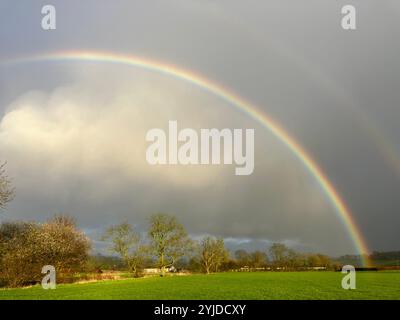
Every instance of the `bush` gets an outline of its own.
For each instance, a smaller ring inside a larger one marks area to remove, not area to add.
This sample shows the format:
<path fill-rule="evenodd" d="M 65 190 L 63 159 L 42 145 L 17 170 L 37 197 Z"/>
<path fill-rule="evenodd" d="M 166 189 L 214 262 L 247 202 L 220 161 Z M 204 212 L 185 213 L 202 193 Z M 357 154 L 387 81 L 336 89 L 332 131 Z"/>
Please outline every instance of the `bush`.
<path fill-rule="evenodd" d="M 13 287 L 32 284 L 40 282 L 44 275 L 40 273 L 44 265 L 53 265 L 56 270 L 56 274 L 57 282 L 67 281 L 72 277 L 74 273 L 84 269 L 88 258 L 88 253 L 90 249 L 90 243 L 87 237 L 83 233 L 76 229 L 74 221 L 68 217 L 60 216 L 53 219 L 43 224 L 23 222 L 18 222 L 4 223 L 0 225 L 0 281 L 2 285 Z"/>

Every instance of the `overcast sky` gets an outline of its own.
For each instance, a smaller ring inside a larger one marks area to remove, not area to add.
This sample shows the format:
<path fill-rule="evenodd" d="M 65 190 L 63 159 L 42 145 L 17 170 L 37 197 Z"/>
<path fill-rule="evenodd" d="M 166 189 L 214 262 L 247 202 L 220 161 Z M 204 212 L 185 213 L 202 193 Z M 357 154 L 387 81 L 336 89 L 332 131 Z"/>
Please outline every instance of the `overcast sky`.
<path fill-rule="evenodd" d="M 17 197 L 1 215 L 2 219 L 28 219 L 43 220 L 62 211 L 75 216 L 80 224 L 95 240 L 105 227 L 127 219 L 140 230 L 145 230 L 150 215 L 157 212 L 175 214 L 193 236 L 208 234 L 225 237 L 231 246 L 264 249 L 273 241 L 284 241 L 291 246 L 306 251 L 319 251 L 333 255 L 356 252 L 347 230 L 315 180 L 286 147 L 259 124 L 210 93 L 180 80 L 139 68 L 99 63 L 67 62 L 3 63 L 11 58 L 67 50 L 92 50 L 139 56 L 170 63 L 222 84 L 253 103 L 276 120 L 307 150 L 325 172 L 353 213 L 355 219 L 371 250 L 399 250 L 400 204 L 400 63 L 400 5 L 397 0 L 330 1 L 312 0 L 237 1 L 233 0 L 103 1 L 23 1 L 1 0 L 0 8 L 0 160 L 7 160 L 8 171 L 17 189 Z M 148 166 L 145 157 L 147 130 L 155 127 L 166 128 L 169 120 L 178 120 L 179 128 L 255 128 L 255 172 L 250 176 L 235 176 L 233 166 L 173 167 Z M 350 3 L 357 7 L 357 31 L 344 31 L 340 25 L 342 5 Z M 57 30 L 44 32 L 41 27 L 41 7 L 46 4 L 56 5 Z"/>

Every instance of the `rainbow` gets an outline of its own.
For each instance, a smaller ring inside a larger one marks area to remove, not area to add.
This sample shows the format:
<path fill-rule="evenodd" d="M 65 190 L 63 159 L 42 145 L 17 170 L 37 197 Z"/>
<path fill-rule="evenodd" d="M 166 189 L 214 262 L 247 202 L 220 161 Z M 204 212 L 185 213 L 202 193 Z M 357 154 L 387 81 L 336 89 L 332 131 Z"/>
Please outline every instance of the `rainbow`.
<path fill-rule="evenodd" d="M 313 159 L 299 143 L 292 137 L 273 119 L 258 108 L 223 86 L 190 71 L 185 70 L 173 65 L 130 55 L 122 55 L 111 53 L 84 51 L 64 51 L 26 58 L 19 58 L 6 61 L 6 63 L 36 62 L 51 61 L 78 61 L 97 62 L 119 64 L 144 68 L 148 70 L 174 77 L 192 84 L 215 95 L 256 121 L 271 132 L 275 137 L 288 147 L 295 156 L 306 168 L 315 179 L 335 209 L 341 221 L 346 228 L 353 242 L 355 248 L 362 257 L 362 262 L 365 267 L 370 265 L 367 255 L 369 251 L 368 247 L 362 235 L 355 222 L 349 209 L 326 175 Z"/>

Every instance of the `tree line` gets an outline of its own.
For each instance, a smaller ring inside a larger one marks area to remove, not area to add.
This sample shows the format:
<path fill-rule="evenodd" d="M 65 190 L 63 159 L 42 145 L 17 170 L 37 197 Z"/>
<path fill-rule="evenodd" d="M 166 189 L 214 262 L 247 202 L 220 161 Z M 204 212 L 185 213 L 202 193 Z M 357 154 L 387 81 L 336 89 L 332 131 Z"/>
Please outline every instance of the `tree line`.
<path fill-rule="evenodd" d="M 120 269 L 129 271 L 134 277 L 141 277 L 145 268 L 158 268 L 162 276 L 168 271 L 184 270 L 191 272 L 202 272 L 207 274 L 216 272 L 237 270 L 242 271 L 269 270 L 295 270 L 308 267 L 319 267 L 328 268 L 332 267 L 332 262 L 328 257 L 318 254 L 311 254 L 307 255 L 298 253 L 281 243 L 275 243 L 266 252 L 258 250 L 251 252 L 239 249 L 232 254 L 225 246 L 224 239 L 211 236 L 206 236 L 199 240 L 191 239 L 182 224 L 173 216 L 165 214 L 156 214 L 150 217 L 147 233 L 139 233 L 127 222 L 109 227 L 104 233 L 101 239 L 107 242 L 110 252 L 115 255 L 110 259 L 114 265 L 120 262 Z M 12 222 L 4 222 L 0 224 L 0 286 L 19 286 L 37 283 L 42 279 L 41 268 L 46 265 L 51 265 L 55 267 L 57 274 L 57 282 L 63 282 L 69 280 L 74 274 L 94 272 L 99 269 L 99 261 L 90 256 L 92 245 L 90 239 L 81 231 L 77 229 L 74 219 L 61 215 L 53 218 L 43 223 L 20 221 Z M 101 267 L 106 268 L 111 265 L 103 262 Z M 119 260 L 114 256 L 118 254 Z"/>
<path fill-rule="evenodd" d="M 232 254 L 225 246 L 224 239 L 211 236 L 206 236 L 199 240 L 191 239 L 183 225 L 173 216 L 166 214 L 155 214 L 150 217 L 147 233 L 139 233 L 127 221 L 107 228 L 102 236 L 102 240 L 108 242 L 110 252 L 119 256 L 122 267 L 128 270 L 136 277 L 141 276 L 145 267 L 158 267 L 163 275 L 169 270 L 183 269 L 195 272 L 209 273 L 230 270 L 240 270 L 279 269 L 290 270 L 298 268 L 314 266 L 329 268 L 332 264 L 330 259 L 323 255 L 308 255 L 300 254 L 280 243 L 273 244 L 267 252 L 260 251 L 248 252 L 244 250 L 238 250 Z M 46 265 L 53 265 L 56 269 L 58 282 L 71 278 L 74 274 L 93 271 L 100 262 L 89 255 L 93 246 L 90 240 L 83 232 L 78 229 L 74 219 L 64 215 L 59 215 L 43 223 L 24 221 L 4 222 L 0 223 L 0 286 L 18 286 L 36 283 L 42 279 L 41 268 Z M 10 180 L 5 171 L 5 162 L 0 167 L 0 209 L 4 209 L 8 203 L 14 198 L 15 192 Z"/>
<path fill-rule="evenodd" d="M 233 270 L 298 270 L 312 268 L 330 269 L 335 268 L 335 264 L 328 256 L 320 254 L 309 254 L 299 253 L 282 243 L 273 243 L 267 251 L 258 250 L 251 252 L 242 249 L 236 251 L 232 254 L 225 246 L 224 239 L 211 236 L 206 236 L 199 240 L 192 240 L 181 223 L 173 216 L 165 214 L 155 214 L 150 219 L 149 229 L 146 234 L 139 233 L 127 222 L 112 226 L 104 233 L 102 240 L 108 242 L 110 252 L 118 254 L 128 269 L 136 276 L 140 276 L 145 267 L 158 267 L 163 275 L 169 268 L 182 269 L 194 272 L 203 272 L 208 274 L 214 272 Z"/>

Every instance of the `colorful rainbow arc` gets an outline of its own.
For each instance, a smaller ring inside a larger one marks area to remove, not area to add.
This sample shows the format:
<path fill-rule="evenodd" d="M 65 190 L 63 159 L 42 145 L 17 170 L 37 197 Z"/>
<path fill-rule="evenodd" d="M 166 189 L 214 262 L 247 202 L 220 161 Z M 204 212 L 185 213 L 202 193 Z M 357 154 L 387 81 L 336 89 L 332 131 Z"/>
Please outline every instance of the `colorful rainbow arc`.
<path fill-rule="evenodd" d="M 222 86 L 199 75 L 179 68 L 173 65 L 168 64 L 133 56 L 120 55 L 112 53 L 93 52 L 83 51 L 64 51 L 33 57 L 9 60 L 7 63 L 32 62 L 37 61 L 76 61 L 103 62 L 140 67 L 180 79 L 186 81 L 214 94 L 258 122 L 267 129 L 290 149 L 297 158 L 301 161 L 318 183 L 334 207 L 341 221 L 347 229 L 350 235 L 356 249 L 362 256 L 362 262 L 365 267 L 371 265 L 366 255 L 370 252 L 365 241 L 344 201 L 341 198 L 328 178 L 317 164 L 297 142 L 275 121 L 256 107 Z"/>

